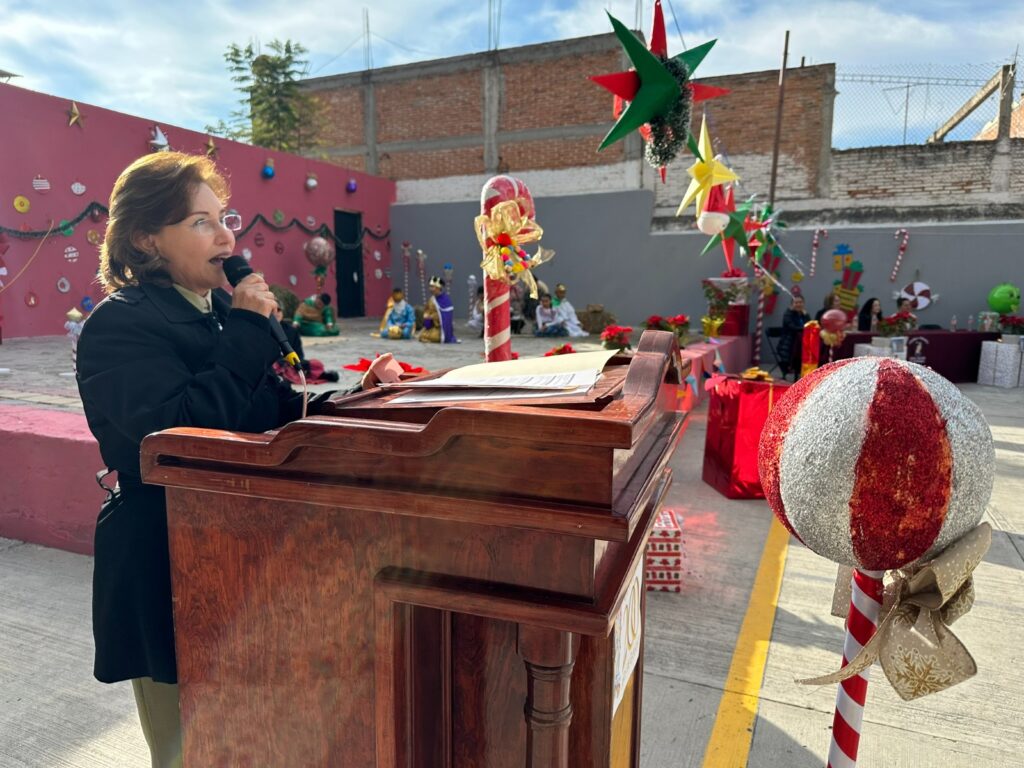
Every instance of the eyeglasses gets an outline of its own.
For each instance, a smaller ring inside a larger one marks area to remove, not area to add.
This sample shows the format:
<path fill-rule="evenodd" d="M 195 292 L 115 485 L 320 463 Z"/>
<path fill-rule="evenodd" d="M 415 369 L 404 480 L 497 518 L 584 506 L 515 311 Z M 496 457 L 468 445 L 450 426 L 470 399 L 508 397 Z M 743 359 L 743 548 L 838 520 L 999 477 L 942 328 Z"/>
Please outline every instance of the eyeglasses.
<path fill-rule="evenodd" d="M 242 230 L 242 217 L 238 214 L 224 214 L 217 220 L 221 226 L 230 231 L 235 232 Z M 192 223 L 191 227 L 197 232 L 204 235 L 212 235 L 216 232 L 213 220 L 203 217 Z"/>

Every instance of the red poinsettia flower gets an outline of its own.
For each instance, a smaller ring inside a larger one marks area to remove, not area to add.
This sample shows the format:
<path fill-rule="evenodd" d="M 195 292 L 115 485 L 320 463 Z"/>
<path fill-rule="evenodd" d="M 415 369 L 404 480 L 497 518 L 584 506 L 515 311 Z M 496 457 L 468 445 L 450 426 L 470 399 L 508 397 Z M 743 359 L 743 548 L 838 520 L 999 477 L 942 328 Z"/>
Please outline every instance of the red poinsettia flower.
<path fill-rule="evenodd" d="M 656 315 L 650 315 L 644 322 L 645 327 L 649 329 L 656 329 L 660 328 L 664 319 L 662 316 Z"/>
<path fill-rule="evenodd" d="M 569 344 L 567 343 L 560 346 L 552 348 L 552 349 L 546 352 L 544 356 L 552 356 L 576 353 L 576 350 Z"/>
<path fill-rule="evenodd" d="M 680 327 L 689 325 L 690 321 L 688 316 L 684 314 L 679 314 L 675 316 L 668 318 L 668 323 L 673 326 Z"/>

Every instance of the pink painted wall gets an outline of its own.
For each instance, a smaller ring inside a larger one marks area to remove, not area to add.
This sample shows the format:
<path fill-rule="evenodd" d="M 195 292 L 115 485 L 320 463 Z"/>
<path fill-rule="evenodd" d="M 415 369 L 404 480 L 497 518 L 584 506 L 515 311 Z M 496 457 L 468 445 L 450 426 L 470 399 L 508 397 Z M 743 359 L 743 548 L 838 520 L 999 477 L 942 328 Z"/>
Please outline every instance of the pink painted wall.
<path fill-rule="evenodd" d="M 50 222 L 75 219 L 93 201 L 107 205 L 114 180 L 130 162 L 149 151 L 153 121 L 78 102 L 82 125 L 67 125 L 72 101 L 0 83 L 0 226 L 21 230 L 46 230 Z M 382 313 L 390 289 L 391 255 L 389 209 L 395 198 L 395 182 L 310 159 L 216 138 L 218 165 L 230 180 L 233 194 L 230 205 L 241 213 L 246 226 L 259 212 L 272 222 L 275 209 L 283 211 L 285 224 L 295 218 L 304 223 L 312 215 L 317 227 L 324 223 L 334 231 L 334 209 L 360 212 L 367 232 L 363 239 L 365 311 L 370 316 Z M 102 236 L 106 217 L 97 223 L 86 217 L 68 237 L 55 230 L 43 243 L 36 257 L 16 282 L 11 281 L 28 262 L 42 241 L 7 235 L 8 250 L 0 258 L 8 273 L 0 277 L 6 288 L 0 288 L 0 325 L 4 338 L 64 334 L 65 313 L 87 296 L 98 302 L 103 293 L 95 283 L 99 249 L 87 240 L 90 229 Z M 315 292 L 315 282 L 301 247 L 311 237 L 296 227 L 279 233 L 260 223 L 237 242 L 236 252 L 249 247 L 253 264 L 273 283 L 284 285 L 303 298 Z M 208 135 L 160 123 L 172 149 L 193 153 L 204 153 Z M 18 213 L 13 204 L 17 195 L 28 197 L 32 208 L 26 213 Z M 267 158 L 275 159 L 275 178 L 263 179 L 260 173 Z M 44 193 L 33 190 L 33 181 L 38 175 L 50 181 L 51 189 Z M 317 174 L 318 188 L 308 191 L 304 184 L 309 172 Z M 67 261 L 64 250 L 73 245 L 79 252 L 76 262 Z M 324 288 L 334 296 L 336 285 L 333 268 Z M 70 283 L 70 291 L 62 294 L 56 285 L 62 276 Z M 75 195 L 70 188 L 76 182 L 86 185 L 85 194 Z M 357 192 L 348 194 L 345 186 L 350 178 L 357 181 Z M 33 308 L 24 301 L 31 291 L 39 299 Z M 256 233 L 263 233 L 263 246 L 256 245 Z M 298 277 L 297 285 L 290 286 L 290 275 Z M 277 242 L 284 246 L 282 255 L 275 251 Z"/>
<path fill-rule="evenodd" d="M 0 405 L 0 536 L 44 545 L 83 554 L 92 554 L 95 522 L 105 494 L 95 482 L 95 472 L 104 466 L 97 443 L 88 428 L 84 414 L 22 406 Z M 114 474 L 104 481 L 112 487 L 117 478 Z"/>

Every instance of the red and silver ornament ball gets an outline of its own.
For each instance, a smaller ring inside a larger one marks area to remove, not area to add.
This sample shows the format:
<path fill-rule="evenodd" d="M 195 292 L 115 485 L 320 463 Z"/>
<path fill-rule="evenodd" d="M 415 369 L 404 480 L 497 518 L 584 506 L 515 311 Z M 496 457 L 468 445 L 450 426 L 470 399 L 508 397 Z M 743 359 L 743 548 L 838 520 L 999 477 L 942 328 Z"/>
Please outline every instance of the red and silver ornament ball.
<path fill-rule="evenodd" d="M 810 549 L 836 563 L 873 571 L 898 569 L 923 557 L 931 557 L 975 527 L 985 511 L 993 486 L 994 449 L 990 430 L 979 408 L 948 381 L 924 366 L 889 358 L 861 357 L 826 365 L 794 384 L 769 415 L 760 439 L 759 471 L 766 498 L 778 519 Z"/>

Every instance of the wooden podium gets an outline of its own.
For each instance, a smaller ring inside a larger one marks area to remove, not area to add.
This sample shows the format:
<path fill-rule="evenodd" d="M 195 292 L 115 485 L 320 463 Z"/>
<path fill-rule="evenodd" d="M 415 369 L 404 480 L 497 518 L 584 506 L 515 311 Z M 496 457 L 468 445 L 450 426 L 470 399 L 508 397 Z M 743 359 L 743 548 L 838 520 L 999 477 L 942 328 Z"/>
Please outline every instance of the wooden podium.
<path fill-rule="evenodd" d="M 645 546 L 671 477 L 667 463 L 684 429 L 679 396 L 685 377 L 672 334 L 645 331 L 634 357 L 613 357 L 595 389 L 585 397 L 424 407 L 388 405 L 395 395 L 374 391 L 337 399 L 329 416 L 310 417 L 264 435 L 181 428 L 148 436 L 142 446 L 143 480 L 166 486 L 185 766 L 302 766 L 403 767 L 637 766 L 640 740 Z"/>

